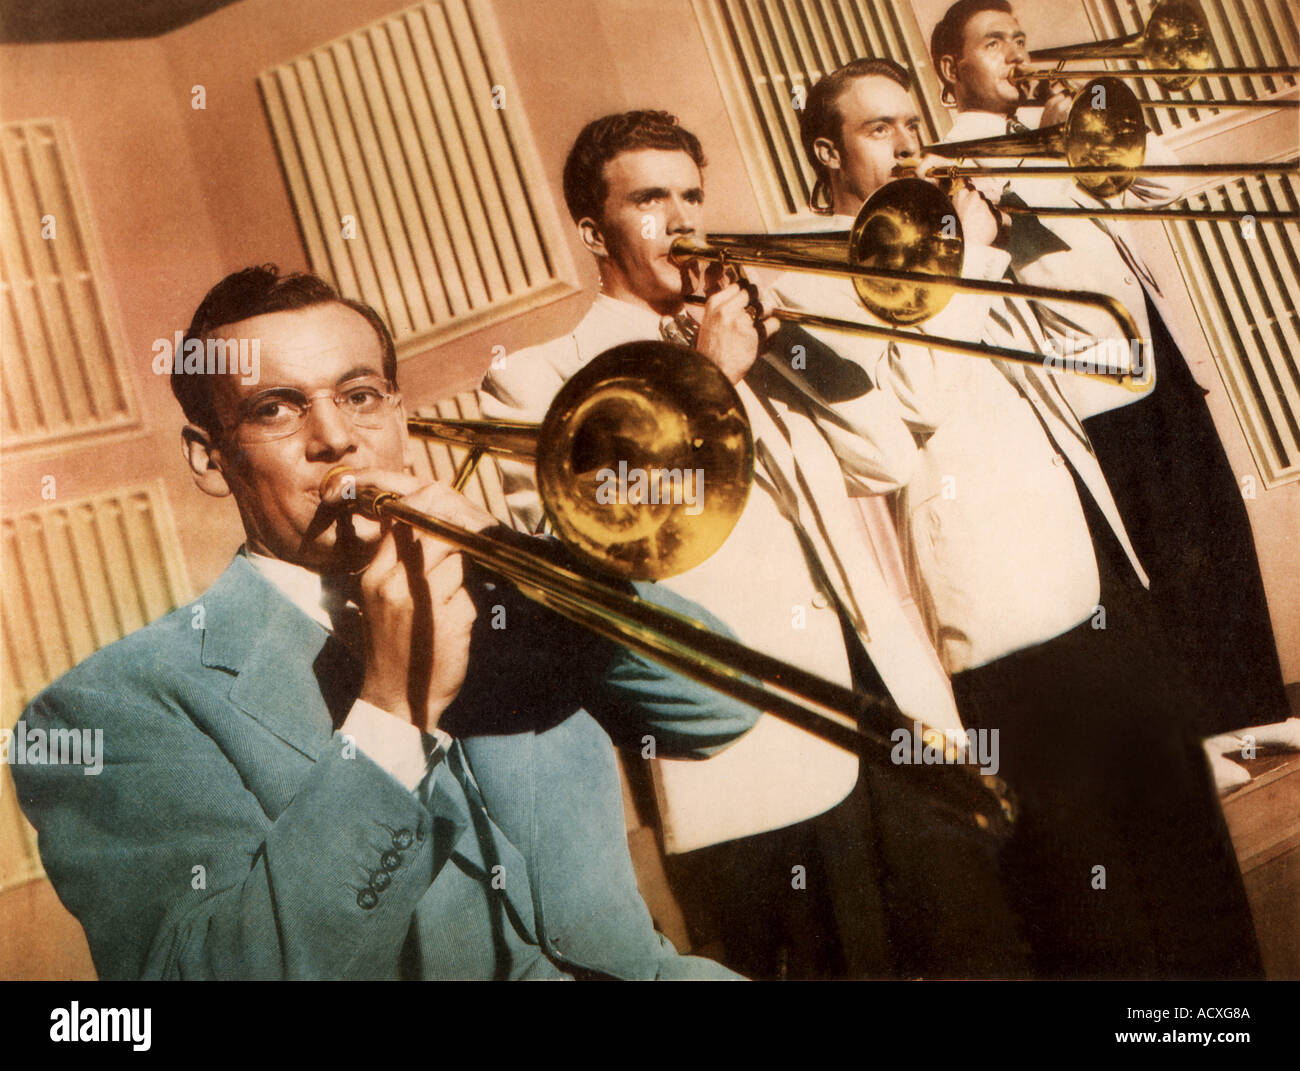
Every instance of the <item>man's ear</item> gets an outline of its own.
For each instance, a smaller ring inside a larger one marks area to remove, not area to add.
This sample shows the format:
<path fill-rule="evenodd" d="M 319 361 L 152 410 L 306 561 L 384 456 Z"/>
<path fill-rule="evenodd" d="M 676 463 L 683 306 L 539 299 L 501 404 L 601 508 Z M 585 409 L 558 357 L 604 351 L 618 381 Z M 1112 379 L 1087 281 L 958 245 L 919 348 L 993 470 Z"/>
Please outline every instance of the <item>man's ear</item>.
<path fill-rule="evenodd" d="M 584 217 L 577 224 L 582 242 L 591 253 L 598 258 L 605 258 L 609 255 L 603 235 L 596 221 L 590 217 Z"/>
<path fill-rule="evenodd" d="M 830 170 L 839 170 L 841 165 L 839 152 L 831 138 L 816 138 L 813 144 L 813 150 L 819 162 Z"/>
<path fill-rule="evenodd" d="M 202 492 L 215 497 L 225 497 L 231 494 L 231 488 L 222 470 L 222 459 L 218 450 L 213 446 L 210 435 L 204 429 L 188 423 L 182 430 L 182 446 L 185 459 L 192 472 L 196 484 Z"/>
<path fill-rule="evenodd" d="M 939 57 L 937 72 L 940 76 L 945 93 L 954 93 L 957 80 L 958 57 L 948 54 Z"/>

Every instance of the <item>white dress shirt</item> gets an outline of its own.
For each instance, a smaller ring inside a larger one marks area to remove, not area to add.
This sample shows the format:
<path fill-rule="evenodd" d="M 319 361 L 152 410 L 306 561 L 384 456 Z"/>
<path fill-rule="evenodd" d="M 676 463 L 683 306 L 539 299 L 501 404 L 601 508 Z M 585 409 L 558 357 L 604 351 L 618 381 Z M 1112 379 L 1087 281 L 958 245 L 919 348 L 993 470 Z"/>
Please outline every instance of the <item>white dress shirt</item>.
<path fill-rule="evenodd" d="M 737 387 L 757 444 L 756 480 L 739 521 L 725 544 L 702 565 L 662 582 L 677 593 L 704 606 L 729 625 L 743 643 L 844 686 L 852 683 L 836 602 L 842 604 L 887 688 L 904 713 L 940 730 L 961 731 L 950 688 L 889 589 L 866 543 L 847 496 L 844 475 L 821 430 L 808 416 L 809 401 L 792 390 L 758 394 L 743 380 Z M 773 716 L 764 715 L 754 729 L 722 753 L 703 762 L 659 760 L 652 767 L 668 852 L 680 852 L 777 828 L 816 816 L 842 801 L 856 783 L 858 762 L 853 756 Z M 487 418 L 539 421 L 562 384 L 594 357 L 620 343 L 661 338 L 660 317 L 651 310 L 600 295 L 571 334 L 509 356 L 484 379 L 483 415 Z M 859 440 L 857 479 L 868 483 L 880 464 L 877 449 L 911 452 L 910 435 L 899 425 L 894 439 L 869 444 L 853 429 L 863 407 L 848 407 L 847 415 L 825 410 L 833 435 Z M 534 531 L 543 521 L 531 465 L 499 462 L 508 503 L 518 520 Z M 817 558 L 811 566 L 791 518 L 803 527 Z"/>

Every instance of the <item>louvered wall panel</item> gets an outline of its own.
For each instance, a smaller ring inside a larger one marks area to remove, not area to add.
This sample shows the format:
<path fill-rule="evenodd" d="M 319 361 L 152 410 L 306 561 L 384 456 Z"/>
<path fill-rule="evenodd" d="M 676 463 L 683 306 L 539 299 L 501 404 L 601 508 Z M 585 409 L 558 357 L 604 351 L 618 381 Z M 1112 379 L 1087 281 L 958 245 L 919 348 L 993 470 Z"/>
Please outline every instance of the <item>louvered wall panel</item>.
<path fill-rule="evenodd" d="M 24 706 L 42 687 L 103 646 L 143 626 L 189 598 L 189 585 L 162 483 L 144 486 L 122 489 L 5 518 L 0 524 L 0 667 L 0 727 L 13 728 Z M 33 837 L 16 804 L 10 771 L 4 768 L 0 806 L 0 891 L 41 874 Z"/>
<path fill-rule="evenodd" d="M 1300 224 L 1224 224 L 1179 222 L 1166 224 L 1228 390 L 1266 488 L 1300 479 L 1300 316 L 1296 308 L 1300 295 Z M 1241 211 L 1243 219 L 1252 211 L 1300 209 L 1294 182 L 1281 176 L 1239 179 L 1189 199 L 1189 206 Z"/>
<path fill-rule="evenodd" d="M 484 8 L 466 0 L 442 0 L 418 5 L 262 74 L 260 87 L 312 268 L 348 295 L 368 302 L 383 314 L 393 330 L 400 357 L 573 291 L 576 285 L 572 266 L 507 67 Z M 352 237 L 345 236 L 346 216 L 356 221 Z"/>
<path fill-rule="evenodd" d="M 808 198 L 815 178 L 800 147 L 797 87 L 804 93 L 826 73 L 857 57 L 891 58 L 919 71 L 929 67 L 928 53 L 908 6 L 882 0 L 693 0 L 696 14 L 710 51 L 723 97 L 746 159 L 752 184 L 769 229 L 777 229 L 808 215 Z M 937 140 L 938 95 L 923 80 L 917 97 L 926 141 Z"/>
<path fill-rule="evenodd" d="M 1210 31 L 1215 66 L 1250 67 L 1298 65 L 1300 56 L 1294 0 L 1200 0 Z M 1295 77 L 1259 76 L 1244 78 L 1200 79 L 1185 91 L 1168 91 L 1152 79 L 1125 80 L 1143 100 L 1176 101 L 1212 98 L 1234 100 L 1260 99 L 1296 86 Z M 1156 0 L 1085 0 L 1085 7 L 1100 40 L 1124 36 L 1141 31 Z M 1146 111 L 1147 123 L 1157 134 L 1176 131 L 1198 121 L 1223 115 L 1225 110 L 1189 107 Z M 1140 61 L 1103 61 L 1118 70 L 1136 70 L 1145 65 Z"/>
<path fill-rule="evenodd" d="M 6 450 L 57 442 L 134 425 L 137 419 L 123 373 L 125 365 L 119 332 L 107 306 L 90 220 L 66 135 L 55 120 L 11 122 L 0 128 L 0 345 L 3 349 L 3 389 L 0 393 L 0 425 Z"/>

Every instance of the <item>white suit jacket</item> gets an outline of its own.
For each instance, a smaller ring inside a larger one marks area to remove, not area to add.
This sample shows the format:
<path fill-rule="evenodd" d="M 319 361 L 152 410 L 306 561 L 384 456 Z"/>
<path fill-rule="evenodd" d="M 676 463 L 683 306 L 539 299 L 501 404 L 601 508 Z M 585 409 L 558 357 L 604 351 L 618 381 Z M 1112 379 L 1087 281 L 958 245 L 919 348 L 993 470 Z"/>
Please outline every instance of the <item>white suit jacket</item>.
<path fill-rule="evenodd" d="M 806 487 L 794 506 L 889 693 L 906 714 L 947 732 L 961 730 L 950 688 L 889 588 L 865 542 L 836 457 L 807 411 L 811 402 L 790 391 L 758 395 L 744 381 L 738 387 L 763 462 L 741 518 L 724 546 L 702 565 L 662 583 L 716 613 L 749 646 L 848 687 L 852 679 L 833 594 L 822 590 L 773 488 L 771 464 L 778 480 Z M 704 762 L 657 760 L 652 766 L 667 851 L 679 852 L 779 828 L 819 815 L 844 799 L 857 781 L 857 758 L 768 714 L 752 730 L 725 752 Z M 484 379 L 483 414 L 488 418 L 539 420 L 567 378 L 606 349 L 630 341 L 660 338 L 659 318 L 653 312 L 601 295 L 570 335 L 510 355 Z M 822 414 L 822 425 L 843 442 L 856 441 L 854 479 L 870 483 L 875 474 L 895 471 L 914 455 L 910 435 L 900 422 L 867 440 L 855 423 L 881 423 L 874 413 L 881 395 Z M 501 463 L 507 501 L 516 517 L 534 531 L 544 522 L 530 465 Z"/>
<path fill-rule="evenodd" d="M 1144 584 L 1145 577 L 1084 430 L 1056 384 L 1065 376 L 1034 367 L 821 329 L 814 333 L 839 353 L 862 367 L 896 408 L 877 407 L 879 422 L 865 429 L 865 437 L 893 441 L 901 424 L 913 435 L 914 458 L 901 457 L 895 450 L 877 451 L 879 458 L 899 463 L 894 473 L 878 473 L 876 489 L 899 488 L 899 526 L 914 592 L 945 669 L 954 674 L 1050 639 L 1088 619 L 1096 609 L 1100 588 L 1095 555 L 1067 458 L 1097 503 Z M 1026 302 L 956 293 L 942 313 L 920 326 L 923 333 L 1044 352 L 1045 342 Z M 841 318 L 878 323 L 858 302 L 849 282 L 790 272 L 773 285 L 782 304 Z M 1010 258 L 999 250 L 968 246 L 964 274 L 972 278 L 999 279 Z M 850 471 L 863 465 L 844 451 L 852 442 L 841 438 L 835 448 Z M 847 229 L 849 217 L 828 218 L 827 229 Z M 858 493 L 871 493 L 871 487 L 857 483 Z"/>
<path fill-rule="evenodd" d="M 1189 352 L 1178 334 L 1179 317 L 1170 309 L 1153 272 L 1142 253 L 1140 239 L 1126 220 L 1046 217 L 1034 217 L 1066 246 L 1016 269 L 1016 278 L 1027 284 L 1063 289 L 1088 289 L 1110 294 L 1130 312 L 1144 339 L 1151 337 L 1144 299 L 1145 288 L 1182 352 Z M 1177 198 L 1185 185 L 1181 179 L 1142 175 L 1123 194 L 1105 201 L 1096 197 L 1069 178 L 1023 178 L 1011 176 L 994 176 L 973 181 L 995 204 L 1004 192 L 1011 192 L 1032 207 L 1156 207 Z M 1131 403 L 1145 396 L 1115 385 L 1074 377 L 1062 381 L 1062 387 L 1080 419 Z M 1039 318 L 1046 335 L 1063 341 L 1071 334 L 1099 337 L 1115 334 L 1114 322 L 1103 313 L 1075 306 L 1054 306 Z M 1005 115 L 967 110 L 958 113 L 944 141 L 953 142 L 1006 134 Z M 1033 158 L 1007 159 L 983 158 L 968 162 L 993 166 L 1063 166 L 1065 162 Z M 1177 157 L 1154 135 L 1147 136 L 1147 163 L 1179 163 Z M 1038 126 L 1042 109 L 1021 109 L 1016 117 L 1032 129 Z"/>

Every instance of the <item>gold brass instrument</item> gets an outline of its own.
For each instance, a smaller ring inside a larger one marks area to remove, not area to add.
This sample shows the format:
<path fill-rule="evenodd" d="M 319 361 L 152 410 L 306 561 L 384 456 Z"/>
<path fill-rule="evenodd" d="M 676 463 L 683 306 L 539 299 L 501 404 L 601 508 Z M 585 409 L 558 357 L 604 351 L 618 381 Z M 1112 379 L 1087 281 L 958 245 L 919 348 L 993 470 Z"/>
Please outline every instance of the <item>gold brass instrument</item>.
<path fill-rule="evenodd" d="M 1214 68 L 1209 28 L 1199 4 L 1189 0 L 1161 0 L 1153 9 L 1144 29 L 1128 36 L 1100 41 L 1034 50 L 1028 54 L 1031 61 L 1048 60 L 1060 63 L 1085 59 L 1121 59 L 1144 61 L 1150 69 L 1131 73 L 1144 77 L 1158 77 L 1165 88 L 1173 90 L 1185 89 L 1199 77 L 1262 74 L 1286 74 L 1295 72 L 1289 68 Z M 1112 74 L 1107 71 L 1069 72 L 1081 77 Z"/>
<path fill-rule="evenodd" d="M 931 182 L 905 177 L 882 186 L 863 206 L 850 231 L 779 235 L 720 234 L 704 239 L 684 235 L 673 242 L 669 256 L 681 266 L 693 260 L 752 265 L 850 278 L 859 301 L 877 317 L 893 325 L 914 326 L 938 314 L 957 291 L 1084 305 L 1100 309 L 1116 320 L 1124 339 L 1137 339 L 1141 336 L 1129 312 L 1110 295 L 1084 290 L 1067 291 L 1003 282 L 964 279 L 960 276 L 964 247 L 959 220 L 950 200 Z M 1055 356 L 926 334 L 783 308 L 771 313 L 781 321 L 903 341 L 969 355 L 1053 367 Z M 1141 390 L 1145 383 L 1127 367 L 1074 372 Z"/>
<path fill-rule="evenodd" d="M 1066 77 L 1085 79 L 1108 77 L 1123 79 L 1153 79 L 1168 90 L 1179 91 L 1189 87 L 1171 84 L 1180 81 L 1194 82 L 1197 78 L 1216 77 L 1300 77 L 1300 68 L 1280 66 L 1264 66 L 1249 68 L 1211 67 L 1196 71 L 1194 78 L 1187 78 L 1186 72 L 1176 68 L 1146 68 L 1128 71 L 1116 71 L 1104 69 L 1073 69 L 1021 66 L 1008 79 L 1013 84 L 1044 83 L 1054 81 L 1066 81 Z M 1269 99 L 1187 99 L 1143 102 L 1143 108 L 1265 108 L 1284 109 L 1297 107 L 1298 101 Z M 1043 98 L 1041 94 L 1037 98 L 1040 104 Z"/>
<path fill-rule="evenodd" d="M 1136 34 L 1102 41 L 1034 50 L 1029 53 L 1030 61 L 1049 60 L 1061 62 L 1080 59 L 1142 59 L 1152 68 L 1179 71 L 1178 82 L 1169 82 L 1168 88 L 1181 89 L 1192 83 L 1198 75 L 1187 73 L 1209 68 L 1213 62 L 1208 26 L 1198 4 L 1187 0 L 1164 0 L 1155 5 L 1144 29 Z"/>
<path fill-rule="evenodd" d="M 1074 100 L 1067 122 L 1024 133 L 923 146 L 921 151 L 953 159 L 991 157 L 1066 159 L 1067 167 L 1012 167 L 947 166 L 930 169 L 927 177 L 949 179 L 983 176 L 1054 177 L 1073 176 L 1079 184 L 1099 198 L 1113 197 L 1130 187 L 1138 174 L 1190 176 L 1296 174 L 1300 169 L 1296 161 L 1274 164 L 1257 163 L 1144 165 L 1147 129 L 1142 114 L 1142 106 L 1131 90 L 1112 77 L 1091 80 Z M 1191 208 L 1174 217 L 1166 209 L 1164 218 L 1207 218 Z M 1269 218 L 1294 219 L 1294 213 L 1268 214 Z M 1094 107 L 1093 100 L 1104 100 L 1104 106 Z M 1257 219 L 1265 219 L 1265 213 L 1253 213 Z"/>
<path fill-rule="evenodd" d="M 500 440 L 511 457 L 535 456 L 544 505 L 558 532 L 582 532 L 585 542 L 571 546 L 579 555 L 620 576 L 662 577 L 664 560 L 702 560 L 720 532 L 729 532 L 752 478 L 753 444 L 738 396 L 725 377 L 708 360 L 682 347 L 657 341 L 628 344 L 602 354 L 566 383 L 539 427 L 507 423 L 500 435 L 486 422 L 411 421 L 413 433 L 494 451 Z M 856 693 L 713 632 L 694 621 L 650 603 L 604 581 L 585 576 L 528 547 L 530 537 L 477 534 L 415 509 L 390 492 L 358 485 L 346 500 L 366 515 L 409 525 L 450 543 L 479 564 L 515 583 L 524 595 L 604 637 L 736 699 L 788 721 L 841 748 L 883 766 L 890 764 L 892 730 L 914 726 L 888 697 Z M 704 513 L 692 518 L 682 504 L 659 509 L 644 504 L 597 507 L 591 473 L 630 460 L 642 465 L 664 458 L 687 458 L 704 468 L 708 488 Z M 924 726 L 921 739 L 948 760 L 943 765 L 914 767 L 907 774 L 935 800 L 986 830 L 1004 831 L 1014 811 L 1001 782 L 962 762 L 958 743 Z M 660 536 L 638 543 L 646 560 L 632 562 L 626 532 L 643 527 L 658 529 Z M 346 471 L 345 466 L 326 475 L 324 485 Z M 644 522 L 628 515 L 637 509 L 648 513 Z"/>
<path fill-rule="evenodd" d="M 752 478 L 754 448 L 743 407 L 733 387 L 711 362 L 699 357 L 683 358 L 681 348 L 661 343 L 634 343 L 609 350 L 566 381 L 540 425 L 514 422 L 411 418 L 407 426 L 412 434 L 536 464 L 538 492 L 553 530 L 587 564 L 628 579 L 662 579 L 680 574 L 708 559 L 726 540 L 744 508 Z M 621 502 L 601 502 L 600 487 L 618 479 L 621 464 L 625 472 L 664 474 L 653 486 L 646 476 L 645 501 Z M 701 496 L 710 508 L 692 513 L 665 499 L 681 498 L 687 492 Z M 702 471 L 708 488 L 684 483 Z M 670 482 L 666 496 L 659 493 L 664 479 Z"/>
<path fill-rule="evenodd" d="M 1029 53 L 1030 61 L 1051 60 L 1058 64 L 1085 59 L 1120 59 L 1146 62 L 1144 69 L 1127 71 L 1022 66 L 1011 78 L 1012 83 L 1027 83 L 1053 78 L 1076 77 L 1154 78 L 1163 88 L 1172 91 L 1185 90 L 1204 77 L 1296 76 L 1300 69 L 1284 66 L 1214 67 L 1209 29 L 1199 5 L 1191 0 L 1165 0 L 1155 5 L 1144 29 L 1136 34 L 1102 41 L 1035 50 Z M 1144 103 L 1142 107 L 1297 108 L 1300 101 L 1191 99 L 1182 101 L 1157 101 Z"/>

